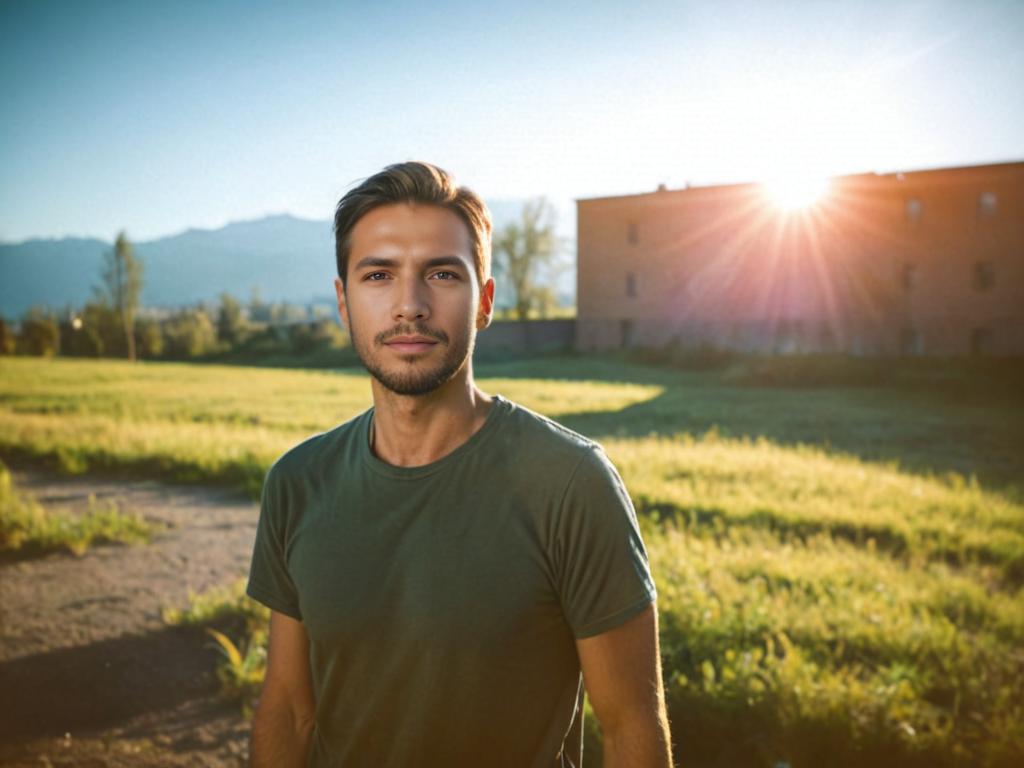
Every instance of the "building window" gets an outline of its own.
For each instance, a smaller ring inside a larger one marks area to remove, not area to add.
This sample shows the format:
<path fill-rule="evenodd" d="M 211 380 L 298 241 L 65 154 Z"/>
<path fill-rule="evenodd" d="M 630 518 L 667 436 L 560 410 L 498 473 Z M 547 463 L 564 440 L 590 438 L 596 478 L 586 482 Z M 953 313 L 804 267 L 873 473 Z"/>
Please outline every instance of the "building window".
<path fill-rule="evenodd" d="M 914 223 L 919 222 L 923 214 L 923 202 L 918 198 L 908 198 L 905 202 L 905 215 L 908 223 Z"/>
<path fill-rule="evenodd" d="M 993 287 L 995 278 L 994 271 L 994 265 L 988 261 L 979 261 L 974 264 L 973 275 L 973 283 L 975 290 L 984 292 L 989 290 Z"/>
<path fill-rule="evenodd" d="M 996 212 L 998 200 L 997 195 L 992 192 L 983 192 L 978 196 L 977 205 L 978 214 L 982 217 L 988 217 L 993 216 Z"/>
<path fill-rule="evenodd" d="M 903 265 L 902 278 L 903 291 L 909 293 L 916 287 L 918 280 L 918 274 L 917 265 L 909 263 Z"/>
<path fill-rule="evenodd" d="M 991 329 L 982 327 L 972 329 L 970 339 L 970 352 L 971 356 L 982 356 L 991 354 L 992 342 L 992 333 Z"/>
<path fill-rule="evenodd" d="M 634 297 L 637 295 L 636 286 L 636 281 L 634 273 L 626 273 L 626 284 L 625 288 L 627 297 Z"/>
<path fill-rule="evenodd" d="M 627 243 L 634 244 L 638 243 L 639 239 L 638 225 L 636 221 L 629 221 L 627 229 Z"/>

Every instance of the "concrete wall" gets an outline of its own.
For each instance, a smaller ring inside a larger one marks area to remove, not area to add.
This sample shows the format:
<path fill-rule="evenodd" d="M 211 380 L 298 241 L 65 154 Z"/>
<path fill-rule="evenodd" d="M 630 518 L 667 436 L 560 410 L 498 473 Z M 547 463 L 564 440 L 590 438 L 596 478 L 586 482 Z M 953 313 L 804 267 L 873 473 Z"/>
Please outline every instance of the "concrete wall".
<path fill-rule="evenodd" d="M 872 174 L 836 178 L 820 204 L 799 212 L 783 213 L 756 184 L 709 187 L 578 201 L 577 346 L 581 351 L 675 343 L 690 346 L 706 343 L 749 351 L 833 351 L 857 354 L 1024 354 L 1024 162 L 879 176 Z"/>
<path fill-rule="evenodd" d="M 547 352 L 573 349 L 575 339 L 575 321 L 571 319 L 557 319 L 553 320 L 497 321 L 477 335 L 475 356 L 490 358 L 500 357 L 504 355 L 519 355 L 536 352 Z"/>

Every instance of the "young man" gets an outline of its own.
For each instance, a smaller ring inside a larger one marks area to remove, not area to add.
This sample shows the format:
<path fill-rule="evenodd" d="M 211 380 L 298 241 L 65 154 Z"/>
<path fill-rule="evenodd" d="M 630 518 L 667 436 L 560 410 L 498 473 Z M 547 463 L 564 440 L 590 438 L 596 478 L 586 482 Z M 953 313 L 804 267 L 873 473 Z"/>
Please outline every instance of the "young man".
<path fill-rule="evenodd" d="M 373 408 L 291 449 L 273 465 L 266 480 L 247 594 L 272 609 L 266 679 L 252 726 L 252 766 L 492 767 L 539 768 L 581 765 L 582 683 L 602 728 L 607 768 L 663 768 L 671 763 L 658 651 L 654 587 L 632 505 L 616 471 L 597 444 L 499 396 L 482 393 L 473 380 L 471 358 L 476 333 L 490 323 L 495 285 L 490 275 L 490 217 L 481 199 L 437 168 L 423 162 L 392 165 L 345 194 L 336 209 L 337 304 L 356 351 L 371 374 Z"/>

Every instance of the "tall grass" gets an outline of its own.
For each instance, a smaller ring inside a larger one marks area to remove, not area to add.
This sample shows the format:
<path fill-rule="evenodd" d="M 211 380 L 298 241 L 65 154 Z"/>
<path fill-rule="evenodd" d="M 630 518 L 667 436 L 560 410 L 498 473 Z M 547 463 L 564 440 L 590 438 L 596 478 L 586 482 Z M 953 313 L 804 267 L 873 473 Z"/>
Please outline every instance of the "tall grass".
<path fill-rule="evenodd" d="M 22 557 L 42 554 L 54 551 L 65 551 L 81 556 L 91 545 L 103 543 L 146 543 L 162 528 L 133 513 L 120 512 L 114 504 L 101 505 L 90 497 L 88 510 L 80 515 L 59 514 L 45 509 L 31 497 L 16 490 L 8 468 L 0 462 L 0 553 Z"/>
<path fill-rule="evenodd" d="M 278 455 L 312 433 L 330 428 L 371 406 L 370 391 L 363 374 L 260 369 L 180 364 L 0 359 L 0 455 L 42 462 L 71 473 L 101 470 L 174 481 L 228 484 L 258 496 L 265 470 Z M 555 403 L 572 403 L 583 412 L 614 411 L 645 400 L 660 392 L 657 386 L 516 380 L 491 382 L 509 397 L 546 411 Z"/>

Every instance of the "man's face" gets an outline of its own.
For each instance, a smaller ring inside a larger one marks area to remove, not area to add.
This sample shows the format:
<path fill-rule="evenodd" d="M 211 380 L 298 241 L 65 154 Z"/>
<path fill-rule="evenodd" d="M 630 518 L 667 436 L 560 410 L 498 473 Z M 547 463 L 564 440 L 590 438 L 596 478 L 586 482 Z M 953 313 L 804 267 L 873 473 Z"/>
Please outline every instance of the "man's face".
<path fill-rule="evenodd" d="M 401 203 L 377 207 L 359 219 L 351 233 L 346 287 L 336 278 L 339 313 L 350 332 L 356 353 L 373 377 L 394 394 L 425 395 L 450 380 L 463 368 L 471 354 L 476 331 L 487 326 L 492 309 L 493 282 L 490 278 L 480 291 L 477 286 L 471 237 L 465 223 L 453 212 L 442 207 Z"/>

